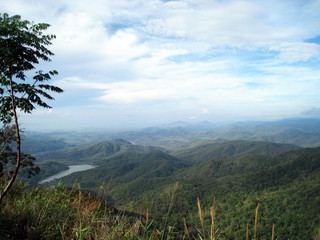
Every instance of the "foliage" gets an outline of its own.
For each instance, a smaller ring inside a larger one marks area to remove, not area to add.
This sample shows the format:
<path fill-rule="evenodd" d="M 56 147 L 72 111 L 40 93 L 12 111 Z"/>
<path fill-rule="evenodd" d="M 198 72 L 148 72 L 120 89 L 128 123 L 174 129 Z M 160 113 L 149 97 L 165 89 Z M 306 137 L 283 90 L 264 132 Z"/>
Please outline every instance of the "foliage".
<path fill-rule="evenodd" d="M 0 176 L 2 179 L 2 181 L 6 181 L 6 179 L 10 178 L 10 175 L 12 175 L 14 170 L 14 166 L 16 165 L 16 157 L 17 153 L 13 152 L 12 147 L 15 140 L 15 127 L 12 125 L 4 125 L 0 130 Z M 35 159 L 32 155 L 22 153 L 22 157 L 21 166 L 23 169 L 23 175 L 28 178 L 38 174 L 41 169 L 37 166 L 33 164 Z"/>
<path fill-rule="evenodd" d="M 45 47 L 51 44 L 51 40 L 56 37 L 53 35 L 46 35 L 42 33 L 49 27 L 49 24 L 41 23 L 37 24 L 31 23 L 26 20 L 22 20 L 18 15 L 11 17 L 5 13 L 0 15 L 0 105 L 0 121 L 4 124 L 8 124 L 14 121 L 16 148 L 16 161 L 14 170 L 5 188 L 0 193 L 0 203 L 12 186 L 17 177 L 19 169 L 23 162 L 22 160 L 24 156 L 21 152 L 21 141 L 20 130 L 17 112 L 18 110 L 26 113 L 30 113 L 34 110 L 36 105 L 46 108 L 52 108 L 43 99 L 53 100 L 54 98 L 47 92 L 54 92 L 61 93 L 63 90 L 58 87 L 44 83 L 53 76 L 59 73 L 55 70 L 45 73 L 41 70 L 37 71 L 33 77 L 33 81 L 27 82 L 28 78 L 27 75 L 30 70 L 34 70 L 36 64 L 39 64 L 39 60 L 49 61 L 53 53 Z M 4 158 L 11 158 L 10 153 Z"/>
<path fill-rule="evenodd" d="M 33 83 L 26 83 L 28 71 L 35 69 L 35 65 L 39 64 L 39 60 L 48 61 L 53 54 L 46 46 L 51 44 L 51 41 L 56 37 L 53 35 L 44 35 L 43 33 L 50 25 L 45 23 L 33 24 L 26 20 L 22 20 L 18 15 L 10 17 L 5 13 L 0 16 L 0 81 L 1 85 L 0 92 L 1 95 L 0 100 L 1 106 L 0 110 L 1 116 L 1 121 L 6 123 L 11 121 L 13 114 L 12 106 L 11 91 L 13 92 L 13 101 L 16 108 L 27 113 L 31 113 L 35 108 L 35 104 L 45 108 L 51 108 L 42 98 L 51 100 L 55 99 L 46 91 L 58 92 L 59 93 L 63 91 L 58 87 L 46 84 L 44 83 L 52 78 L 50 77 L 58 74 L 56 70 L 45 73 L 41 70 L 37 71 L 33 77 Z"/>
<path fill-rule="evenodd" d="M 92 191 L 97 191 L 102 182 L 108 183 L 107 193 L 109 201 L 115 204 L 121 209 L 141 214 L 148 208 L 156 226 L 163 227 L 168 210 L 170 195 L 175 184 L 179 181 L 179 186 L 175 193 L 174 202 L 171 208 L 168 226 L 175 226 L 175 231 L 179 232 L 184 231 L 183 219 L 187 220 L 189 234 L 196 234 L 201 227 L 197 225 L 198 219 L 196 206 L 192 204 L 200 198 L 203 206 L 210 206 L 213 196 L 216 197 L 217 228 L 221 229 L 220 236 L 224 239 L 234 239 L 240 236 L 246 236 L 246 226 L 249 225 L 249 235 L 253 236 L 253 227 L 255 210 L 260 201 L 259 211 L 261 215 L 257 232 L 257 239 L 271 238 L 271 230 L 274 223 L 276 227 L 276 234 L 280 238 L 289 238 L 300 235 L 300 239 L 313 237 L 314 233 L 319 226 L 320 213 L 317 209 L 320 204 L 319 178 L 320 174 L 320 148 L 302 149 L 287 152 L 277 156 L 265 155 L 251 155 L 233 158 L 219 157 L 197 163 L 191 166 L 181 159 L 159 152 L 142 153 L 132 152 L 119 152 L 98 162 L 101 167 L 62 178 L 65 183 L 70 184 L 77 179 L 83 188 Z M 204 226 L 210 226 L 210 217 L 204 217 Z M 210 216 L 209 209 L 205 208 L 203 212 L 206 216 Z M 195 156 L 191 150 L 190 155 Z M 271 152 L 275 148 L 269 148 Z"/>

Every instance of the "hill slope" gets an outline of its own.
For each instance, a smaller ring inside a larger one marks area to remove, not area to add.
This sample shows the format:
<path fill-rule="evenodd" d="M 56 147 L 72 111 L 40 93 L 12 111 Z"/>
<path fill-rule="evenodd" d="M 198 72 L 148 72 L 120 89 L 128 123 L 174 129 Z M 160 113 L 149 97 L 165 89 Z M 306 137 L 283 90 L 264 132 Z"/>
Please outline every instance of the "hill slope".
<path fill-rule="evenodd" d="M 241 140 L 235 141 L 229 141 L 221 143 L 215 143 L 203 145 L 180 151 L 173 153 L 174 156 L 178 157 L 187 161 L 194 162 L 199 162 L 217 157 L 232 157 L 234 158 L 238 157 L 251 155 L 256 154 L 270 156 L 276 156 L 283 153 L 294 149 L 298 149 L 299 147 L 294 145 L 288 144 L 280 144 L 268 142 L 247 141 Z"/>
<path fill-rule="evenodd" d="M 89 146 L 73 148 L 71 149 L 56 151 L 48 152 L 35 155 L 38 161 L 48 160 L 55 161 L 59 161 L 70 164 L 77 164 L 85 162 L 86 163 L 92 163 L 98 161 L 114 154 L 121 151 L 127 151 L 148 152 L 160 148 L 156 147 L 142 146 L 132 144 L 128 141 L 120 139 L 111 139 L 113 140 L 108 140 L 97 143 Z"/>
<path fill-rule="evenodd" d="M 68 184 L 72 184 L 77 178 L 83 189 L 92 190 L 96 190 L 104 183 L 108 183 L 111 188 L 108 193 L 112 195 L 114 199 L 132 197 L 135 199 L 139 198 L 139 195 L 148 189 L 153 190 L 155 184 L 160 185 L 162 180 L 166 182 L 170 181 L 170 177 L 177 171 L 188 166 L 185 162 L 166 153 L 157 150 L 147 153 L 128 151 L 122 151 L 110 156 L 99 162 L 99 168 L 89 170 L 81 173 L 73 174 L 64 178 L 63 181 Z"/>
<path fill-rule="evenodd" d="M 122 201 L 120 208 L 142 214 L 148 209 L 153 218 L 160 224 L 167 213 L 173 191 L 175 201 L 171 210 L 170 223 L 183 231 L 182 219 L 186 218 L 188 222 L 194 222 L 197 217 L 196 200 L 201 198 L 203 206 L 210 206 L 214 195 L 217 201 L 217 222 L 221 228 L 226 229 L 222 234 L 222 238 L 233 239 L 239 236 L 245 236 L 246 224 L 254 216 L 255 208 L 259 201 L 261 214 L 260 224 L 262 229 L 270 229 L 274 222 L 277 227 L 277 235 L 285 239 L 294 237 L 303 238 L 312 238 L 313 231 L 320 227 L 320 201 L 319 197 L 320 193 L 320 148 L 294 150 L 278 155 L 270 147 L 271 152 L 266 151 L 264 155 L 244 155 L 252 151 L 241 151 L 241 157 L 218 157 L 207 159 L 193 165 L 188 165 L 184 160 L 159 151 L 146 153 L 130 152 L 120 152 L 107 158 L 101 163 L 99 168 L 66 177 L 62 180 L 71 185 L 77 179 L 83 188 L 97 191 L 103 182 L 109 183 L 106 194 L 111 202 Z M 270 237 L 271 231 L 264 230 L 259 233 L 259 238 L 265 238 Z M 237 151 L 232 151 L 234 156 Z"/>

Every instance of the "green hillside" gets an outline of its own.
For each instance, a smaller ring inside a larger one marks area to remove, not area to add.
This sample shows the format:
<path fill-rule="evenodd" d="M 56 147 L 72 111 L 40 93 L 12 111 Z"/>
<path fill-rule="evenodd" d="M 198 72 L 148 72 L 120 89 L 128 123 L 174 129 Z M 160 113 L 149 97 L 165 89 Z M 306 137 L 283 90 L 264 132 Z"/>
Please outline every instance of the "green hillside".
<path fill-rule="evenodd" d="M 214 196 L 217 201 L 217 223 L 224 231 L 222 235 L 226 239 L 244 238 L 247 223 L 253 225 L 255 207 L 260 203 L 261 217 L 259 239 L 270 238 L 273 222 L 277 227 L 277 234 L 280 239 L 312 239 L 314 234 L 320 226 L 320 148 L 315 149 L 305 149 L 289 152 L 277 157 L 255 156 L 243 157 L 234 159 L 228 158 L 219 158 L 199 163 L 176 174 L 175 181 L 179 182 L 179 188 L 175 195 L 176 200 L 172 210 L 172 220 L 179 223 L 179 219 L 187 218 L 189 222 L 194 224 L 197 220 L 196 214 L 189 214 L 197 211 L 196 206 L 189 203 L 196 202 L 197 196 L 201 199 L 204 206 L 211 206 Z M 158 200 L 153 200 L 151 209 L 156 209 L 155 215 L 161 217 L 161 213 L 166 207 L 158 207 L 169 198 L 165 193 L 158 193 Z"/>
<path fill-rule="evenodd" d="M 72 147 L 72 145 L 67 143 L 62 140 L 50 139 L 24 139 L 22 145 L 22 151 L 27 153 L 32 154 L 43 152 L 59 150 L 70 147 Z"/>
<path fill-rule="evenodd" d="M 226 157 L 230 157 L 234 158 L 238 157 L 251 155 L 256 154 L 270 156 L 275 156 L 294 149 L 298 149 L 299 147 L 294 145 L 288 144 L 280 144 L 268 142 L 247 141 L 241 140 L 231 141 L 220 143 L 215 143 L 203 145 L 184 150 L 179 151 L 174 153 L 173 155 L 187 161 L 194 162 L 199 162 L 221 156 Z"/>
<path fill-rule="evenodd" d="M 278 239 L 287 239 L 293 236 L 299 236 L 299 239 L 311 239 L 315 232 L 320 226 L 320 180 L 320 148 L 300 149 L 293 145 L 256 142 L 233 141 L 228 143 L 207 145 L 190 149 L 170 155 L 160 151 L 144 152 L 122 151 L 95 162 L 98 168 L 75 174 L 63 178 L 63 182 L 71 186 L 77 180 L 81 187 L 89 191 L 100 192 L 110 202 L 120 204 L 118 208 L 140 214 L 145 214 L 147 207 L 157 226 L 164 225 L 171 199 L 174 199 L 168 223 L 175 226 L 178 231 L 183 231 L 183 218 L 195 227 L 198 220 L 196 202 L 198 197 L 201 200 L 209 220 L 208 210 L 215 196 L 217 205 L 217 225 L 224 230 L 221 234 L 222 239 L 232 239 L 245 235 L 247 223 L 252 226 L 255 209 L 258 203 L 260 204 L 261 218 L 259 239 L 270 238 L 272 223 L 276 224 Z M 258 156 L 259 151 L 263 154 Z M 195 228 L 189 231 L 196 231 Z"/>
<path fill-rule="evenodd" d="M 171 181 L 170 179 L 177 170 L 190 166 L 185 162 L 166 153 L 159 151 L 154 151 L 147 153 L 128 151 L 122 151 L 95 163 L 100 165 L 98 168 L 89 170 L 85 172 L 72 174 L 62 179 L 65 183 L 72 184 L 77 179 L 78 183 L 80 183 L 82 188 L 93 191 L 99 188 L 104 183 L 109 183 L 108 195 L 112 193 L 114 199 L 122 199 L 130 197 L 136 199 L 148 189 L 153 191 L 155 185 L 160 186 L 163 180 L 166 184 Z"/>
<path fill-rule="evenodd" d="M 88 146 L 80 147 L 69 149 L 42 153 L 35 155 L 38 161 L 50 160 L 53 161 L 59 161 L 64 163 L 71 164 L 91 163 L 107 157 L 121 151 L 127 151 L 132 150 L 130 151 L 146 152 L 154 150 L 159 148 L 155 147 L 141 146 L 132 144 L 128 141 L 120 139 L 113 139 L 111 140 L 107 140 Z"/>
<path fill-rule="evenodd" d="M 44 162 L 37 164 L 36 164 L 40 169 L 40 173 L 37 175 L 29 179 L 28 178 L 24 178 L 24 182 L 25 181 L 29 182 L 32 186 L 36 184 L 43 179 L 44 179 L 64 170 L 68 170 L 68 166 L 66 164 L 58 162 L 50 161 L 44 161 Z"/>

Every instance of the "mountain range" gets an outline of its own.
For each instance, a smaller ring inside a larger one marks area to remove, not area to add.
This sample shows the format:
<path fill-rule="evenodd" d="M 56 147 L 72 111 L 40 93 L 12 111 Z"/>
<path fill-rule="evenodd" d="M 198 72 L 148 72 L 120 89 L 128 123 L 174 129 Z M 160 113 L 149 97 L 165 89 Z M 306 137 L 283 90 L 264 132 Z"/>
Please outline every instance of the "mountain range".
<path fill-rule="evenodd" d="M 261 203 L 261 227 L 268 229 L 274 222 L 278 228 L 277 233 L 285 239 L 295 236 L 303 239 L 308 233 L 310 238 L 319 225 L 320 213 L 318 206 L 320 206 L 320 173 L 320 148 L 304 148 L 290 144 L 280 144 L 276 143 L 241 140 L 207 144 L 183 150 L 172 152 L 164 151 L 156 147 L 148 147 L 136 145 L 124 140 L 117 139 L 109 141 L 105 141 L 89 146 L 63 150 L 41 155 L 42 161 L 57 160 L 70 164 L 91 163 L 98 167 L 82 172 L 74 173 L 62 179 L 63 183 L 71 187 L 76 182 L 83 191 L 94 192 L 114 204 L 120 209 L 140 214 L 146 214 L 146 208 L 159 226 L 163 223 L 170 204 L 170 199 L 175 199 L 171 210 L 170 223 L 176 225 L 177 229 L 183 230 L 182 218 L 192 223 L 197 219 L 197 214 L 196 204 L 197 198 L 201 199 L 203 205 L 208 207 L 215 196 L 217 207 L 217 221 L 220 227 L 227 230 L 220 235 L 227 239 L 233 239 L 237 236 L 245 236 L 245 224 L 252 221 L 256 204 Z M 291 225 L 300 226 L 291 228 Z"/>
<path fill-rule="evenodd" d="M 74 134 L 71 140 L 66 137 L 67 133 L 58 133 L 59 139 L 49 138 L 54 144 L 34 154 L 42 171 L 31 183 L 35 184 L 40 180 L 71 165 L 92 164 L 97 168 L 81 172 L 74 173 L 61 179 L 64 184 L 71 187 L 76 183 L 85 191 L 96 194 L 122 210 L 144 215 L 147 209 L 155 224 L 160 228 L 167 221 L 179 231 L 184 231 L 183 218 L 194 227 L 198 220 L 196 202 L 200 199 L 206 216 L 203 221 L 210 221 L 209 212 L 213 199 L 216 199 L 216 215 L 217 227 L 223 229 L 219 236 L 223 239 L 233 239 L 246 234 L 246 226 L 254 225 L 255 210 L 259 202 L 260 207 L 259 226 L 260 224 L 259 239 L 270 238 L 272 224 L 276 226 L 276 235 L 284 239 L 312 239 L 320 229 L 320 147 L 320 130 L 320 121 L 315 119 L 292 119 L 274 122 L 257 122 L 239 123 L 228 126 L 218 126 L 205 122 L 202 130 L 193 128 L 188 124 L 180 122 L 165 126 L 159 126 L 136 131 L 102 133 L 95 139 L 93 134 L 88 135 Z M 28 147 L 32 147 L 32 139 L 29 139 Z M 86 145 L 84 139 L 90 139 Z M 197 232 L 197 228 L 189 230 Z M 78 142 L 74 140 L 78 135 Z M 111 139 L 114 135 L 118 138 Z"/>

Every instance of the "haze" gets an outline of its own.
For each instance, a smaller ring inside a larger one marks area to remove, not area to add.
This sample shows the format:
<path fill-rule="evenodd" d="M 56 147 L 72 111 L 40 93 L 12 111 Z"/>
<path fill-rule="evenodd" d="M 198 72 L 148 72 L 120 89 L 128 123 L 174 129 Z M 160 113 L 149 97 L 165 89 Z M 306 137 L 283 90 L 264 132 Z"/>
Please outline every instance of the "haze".
<path fill-rule="evenodd" d="M 137 127 L 181 120 L 186 121 L 207 121 L 216 122 L 252 120 L 271 120 L 294 117 L 319 117 L 320 57 L 320 0 L 300 0 L 265 1 L 255 0 L 186 0 L 182 1 L 138 0 L 123 0 L 111 1 L 93 0 L 89 1 L 69 0 L 44 1 L 36 0 L 14 0 L 1 2 L 1 12 L 21 15 L 23 19 L 51 24 L 48 33 L 58 36 L 50 48 L 55 54 L 50 63 L 40 64 L 39 69 L 57 69 L 59 74 L 51 83 L 66 90 L 63 94 L 55 96 L 56 100 L 50 103 L 54 109 L 48 110 L 39 108 L 30 115 L 20 115 L 23 128 L 30 130 L 53 130 L 93 128 L 122 128 Z"/>

